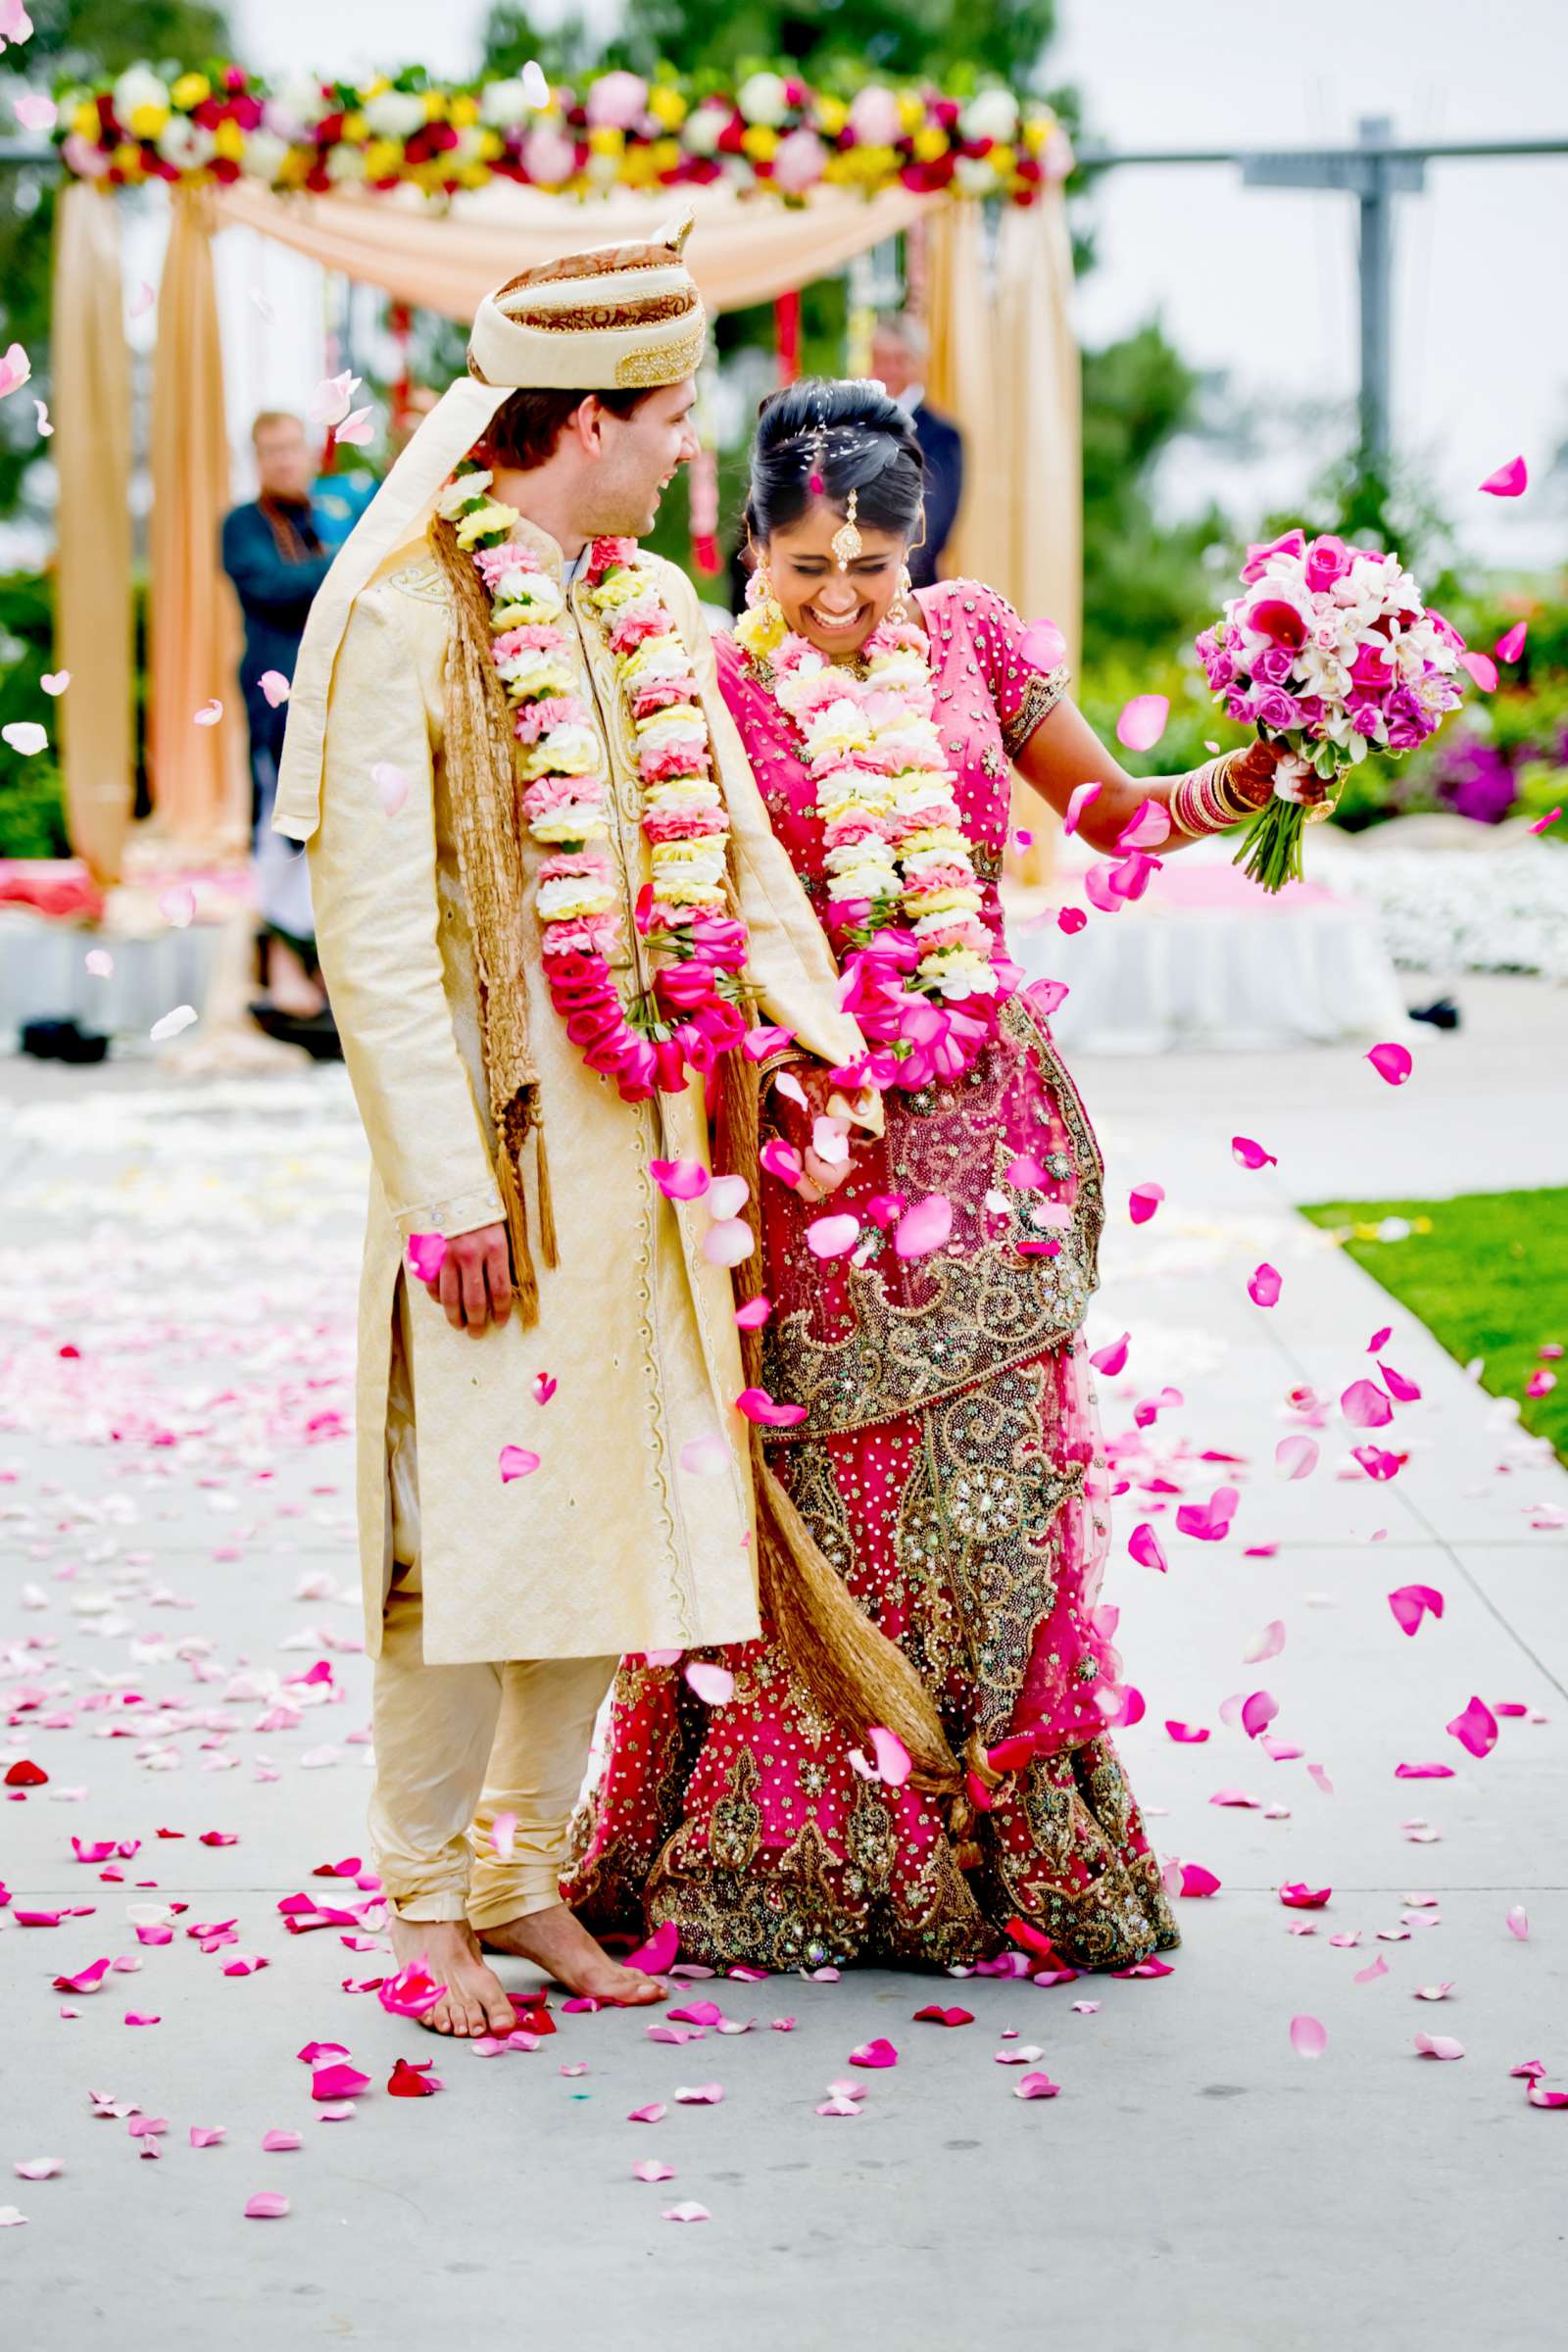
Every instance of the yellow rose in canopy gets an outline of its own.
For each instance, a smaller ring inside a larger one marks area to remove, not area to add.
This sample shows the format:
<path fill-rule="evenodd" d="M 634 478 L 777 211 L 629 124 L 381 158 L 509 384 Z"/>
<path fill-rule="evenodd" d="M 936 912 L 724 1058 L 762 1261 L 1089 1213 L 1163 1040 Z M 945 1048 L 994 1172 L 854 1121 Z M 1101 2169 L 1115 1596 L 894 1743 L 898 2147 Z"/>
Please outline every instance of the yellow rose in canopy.
<path fill-rule="evenodd" d="M 235 163 L 242 161 L 245 150 L 245 134 L 238 123 L 229 118 L 216 125 L 213 135 L 215 156 L 222 160 Z"/>
<path fill-rule="evenodd" d="M 166 106 L 148 102 L 136 106 L 130 112 L 126 126 L 136 139 L 151 141 L 165 128 L 170 119 L 171 110 Z"/>
<path fill-rule="evenodd" d="M 758 123 L 749 126 L 743 134 L 741 144 L 745 153 L 757 162 L 771 161 L 776 154 L 780 143 L 779 132 L 769 124 Z"/>
<path fill-rule="evenodd" d="M 171 89 L 172 99 L 176 108 L 189 112 L 212 96 L 212 86 L 207 76 L 193 71 L 181 74 L 173 82 Z"/>
<path fill-rule="evenodd" d="M 678 129 L 686 118 L 688 111 L 687 101 L 679 91 L 668 84 L 655 84 L 650 90 L 648 98 L 648 111 L 662 126 L 671 130 Z"/>

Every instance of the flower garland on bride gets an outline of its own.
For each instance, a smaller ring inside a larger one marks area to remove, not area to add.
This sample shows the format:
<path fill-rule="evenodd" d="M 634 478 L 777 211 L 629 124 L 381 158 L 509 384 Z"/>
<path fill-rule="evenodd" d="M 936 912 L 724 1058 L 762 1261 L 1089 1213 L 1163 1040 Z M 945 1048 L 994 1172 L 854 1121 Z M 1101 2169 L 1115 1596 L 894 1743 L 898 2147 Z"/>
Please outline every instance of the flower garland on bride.
<path fill-rule="evenodd" d="M 637 896 L 635 925 L 656 964 L 651 985 L 623 1002 L 613 966 L 627 964 L 603 751 L 592 712 L 579 694 L 573 647 L 560 623 L 565 593 L 529 548 L 512 539 L 517 511 L 488 496 L 491 473 L 471 466 L 459 471 L 437 505 L 480 575 L 491 602 L 492 659 L 514 713 L 524 814 L 531 838 L 543 848 L 536 898 L 544 971 L 552 1002 L 590 1069 L 612 1076 L 628 1102 L 685 1088 L 690 1068 L 705 1076 L 747 1033 L 740 982 L 748 948 L 746 926 L 729 912 L 725 881 L 730 830 L 689 652 L 635 541 L 601 537 L 589 549 L 584 600 L 607 633 L 641 783 L 640 824 L 652 877 Z"/>
<path fill-rule="evenodd" d="M 982 916 L 984 897 L 934 716 L 935 698 L 926 633 L 915 622 L 885 620 L 867 637 L 856 667 L 834 663 L 774 616 L 755 575 L 735 637 L 755 673 L 789 718 L 815 788 L 815 812 L 822 823 L 829 897 L 828 932 L 851 987 L 846 1002 L 876 1048 L 869 1077 L 906 1089 L 960 1078 L 995 1032 L 997 1012 L 1020 978 Z"/>

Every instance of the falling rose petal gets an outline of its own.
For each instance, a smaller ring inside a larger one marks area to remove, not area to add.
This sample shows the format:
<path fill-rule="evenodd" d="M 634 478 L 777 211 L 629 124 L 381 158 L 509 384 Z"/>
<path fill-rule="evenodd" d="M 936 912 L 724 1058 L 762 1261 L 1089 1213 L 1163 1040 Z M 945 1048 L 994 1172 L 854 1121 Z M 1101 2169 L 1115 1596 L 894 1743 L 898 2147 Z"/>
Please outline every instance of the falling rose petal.
<path fill-rule="evenodd" d="M 55 102 L 44 94 L 28 92 L 17 97 L 14 102 L 14 109 L 17 119 L 24 128 L 37 132 L 48 131 L 55 125 L 58 111 Z"/>
<path fill-rule="evenodd" d="M 447 1241 L 440 1233 L 417 1233 L 410 1236 L 407 1247 L 408 1263 L 417 1280 L 427 1283 L 438 1279 L 447 1252 Z"/>
<path fill-rule="evenodd" d="M 372 764 L 370 771 L 370 780 L 383 814 L 389 818 L 395 816 L 406 803 L 410 787 L 409 777 L 393 762 L 380 761 Z"/>
<path fill-rule="evenodd" d="M 290 2200 L 279 2192 L 258 2192 L 249 2198 L 244 2208 L 244 2218 L 265 2219 L 286 2218 L 290 2210 Z"/>
<path fill-rule="evenodd" d="M 1017 640 L 1014 649 L 1014 659 L 1042 672 L 1048 672 L 1059 666 L 1067 658 L 1066 640 L 1058 626 L 1052 619 L 1043 616 L 1028 623 Z"/>
<path fill-rule="evenodd" d="M 542 1406 L 548 1404 L 556 1393 L 559 1385 L 556 1379 L 547 1373 L 541 1371 L 535 1375 L 530 1385 L 535 1401 Z"/>
<path fill-rule="evenodd" d="M 89 974 L 98 977 L 108 977 L 113 975 L 115 968 L 114 956 L 109 952 L 102 950 L 90 950 L 84 956 L 84 965 Z"/>
<path fill-rule="evenodd" d="M 1444 1727 L 1473 1757 L 1482 1758 L 1491 1753 L 1498 1736 L 1498 1723 L 1492 1711 L 1478 1695 L 1472 1695 L 1465 1709 Z"/>
<path fill-rule="evenodd" d="M 1063 832 L 1071 836 L 1076 830 L 1084 811 L 1101 793 L 1104 787 L 1098 781 L 1087 781 L 1076 786 L 1070 795 L 1063 820 Z"/>
<path fill-rule="evenodd" d="M 751 1061 L 760 1062 L 771 1054 L 787 1048 L 793 1041 L 794 1033 L 787 1028 L 774 1025 L 758 1025 L 747 1031 L 742 1040 L 742 1051 Z"/>
<path fill-rule="evenodd" d="M 1489 694 L 1496 692 L 1499 672 L 1491 658 L 1475 650 L 1467 649 L 1457 655 L 1458 665 L 1465 670 L 1480 691 Z"/>
<path fill-rule="evenodd" d="M 1250 1169 L 1256 1169 L 1266 1164 L 1278 1165 L 1277 1156 L 1266 1152 L 1263 1147 L 1252 1139 L 1237 1136 L 1231 1140 L 1232 1156 L 1242 1165 Z"/>
<path fill-rule="evenodd" d="M 1496 640 L 1494 651 L 1498 660 L 1511 663 L 1518 661 L 1524 649 L 1529 624 L 1521 620 L 1513 625 Z"/>
<path fill-rule="evenodd" d="M 869 1736 L 877 1778 L 885 1785 L 895 1788 L 902 1788 L 908 1780 L 913 1768 L 912 1759 L 904 1743 L 894 1733 L 880 1726 L 872 1726 Z"/>
<path fill-rule="evenodd" d="M 845 1255 L 854 1249 L 860 1237 L 861 1229 L 859 1218 L 852 1214 L 832 1214 L 816 1219 L 807 1227 L 806 1238 L 808 1250 L 819 1259 L 831 1259 Z"/>
<path fill-rule="evenodd" d="M 1319 2019 L 1309 2014 L 1300 2014 L 1291 2018 L 1290 2036 L 1293 2046 L 1299 2056 L 1316 2059 L 1326 2050 L 1328 2036 L 1325 2028 Z"/>
<path fill-rule="evenodd" d="M 673 2170 L 657 2159 L 645 2159 L 632 2167 L 632 2178 L 640 2182 L 655 2183 L 670 2180 L 676 2177 Z"/>
<path fill-rule="evenodd" d="M 348 416 L 353 394 L 362 380 L 347 369 L 340 373 L 320 380 L 310 397 L 307 414 L 311 422 L 328 428 L 337 426 Z"/>
<path fill-rule="evenodd" d="M 1116 1376 L 1123 1370 L 1127 1361 L 1131 1334 L 1124 1331 L 1119 1339 L 1093 1352 L 1089 1361 L 1099 1373 L 1107 1378 Z"/>
<path fill-rule="evenodd" d="M 1259 1307 L 1271 1307 L 1277 1303 L 1281 1292 L 1282 1278 L 1278 1270 L 1266 1261 L 1256 1267 L 1247 1286 L 1249 1296 Z"/>
<path fill-rule="evenodd" d="M 542 1456 L 532 1450 L 514 1445 L 508 1445 L 500 1450 L 499 1467 L 502 1483 L 508 1483 L 532 1475 L 540 1468 Z"/>
<path fill-rule="evenodd" d="M 682 2224 L 706 2223 L 711 2219 L 710 2211 L 700 2203 L 685 2201 L 663 2211 L 662 2218 L 665 2221 Z"/>
<path fill-rule="evenodd" d="M 374 435 L 373 413 L 368 405 L 350 412 L 339 424 L 332 428 L 332 439 L 339 444 L 360 447 L 368 446 Z"/>
<path fill-rule="evenodd" d="M 1307 1775 L 1324 1793 L 1332 1795 L 1334 1791 L 1333 1784 L 1323 1766 L 1319 1764 L 1309 1762 L 1306 1767 Z"/>
<path fill-rule="evenodd" d="M 424 2017 L 444 1997 L 447 1987 L 432 1977 L 427 1968 L 418 1961 L 411 1961 L 394 1975 L 383 1979 L 378 1988 L 379 2004 L 390 2014 L 413 2018 Z"/>
<path fill-rule="evenodd" d="M 708 1212 L 715 1221 L 738 1219 L 750 1197 L 751 1186 L 743 1176 L 727 1175 L 712 1179 L 707 1197 Z"/>
<path fill-rule="evenodd" d="M 1168 1572 L 1168 1562 L 1152 1525 L 1146 1522 L 1138 1525 L 1129 1539 L 1128 1551 L 1137 1563 L 1163 1574 Z"/>
<path fill-rule="evenodd" d="M 1283 1620 L 1274 1620 L 1269 1622 L 1244 1652 L 1244 1663 L 1261 1663 L 1279 1654 L 1285 1645 L 1286 1630 Z"/>
<path fill-rule="evenodd" d="M 849 2064 L 864 2069 L 881 2071 L 898 2065 L 899 2054 L 892 2042 L 884 2037 L 876 2037 L 857 2047 L 850 2054 Z"/>
<path fill-rule="evenodd" d="M 47 730 L 36 721 L 13 721 L 0 728 L 0 739 L 20 755 L 25 757 L 32 756 L 44 750 L 48 742 Z"/>
<path fill-rule="evenodd" d="M 939 1193 L 931 1195 L 906 1208 L 896 1227 L 894 1240 L 895 1251 L 901 1260 L 909 1260 L 927 1256 L 944 1247 L 951 1236 L 953 1223 L 953 1203 L 947 1196 Z"/>
<path fill-rule="evenodd" d="M 1257 1690 L 1247 1696 L 1241 1711 L 1241 1722 L 1249 1737 L 1255 1739 L 1278 1714 L 1278 1701 L 1266 1690 Z"/>
<path fill-rule="evenodd" d="M 1180 1743 L 1202 1743 L 1211 1737 L 1208 1728 L 1196 1727 L 1176 1720 L 1166 1720 L 1164 1728 L 1171 1739 Z"/>
<path fill-rule="evenodd" d="M 1117 839 L 1115 846 L 1118 854 L 1125 855 L 1133 851 L 1156 848 L 1168 838 L 1171 830 L 1171 822 L 1166 807 L 1147 798 Z"/>
<path fill-rule="evenodd" d="M 745 1302 L 735 1310 L 733 1321 L 741 1330 L 751 1330 L 760 1328 L 767 1322 L 772 1310 L 772 1301 L 763 1295 L 759 1295 Z"/>
<path fill-rule="evenodd" d="M 734 1459 L 728 1441 L 715 1431 L 691 1440 L 681 1446 L 678 1458 L 680 1468 L 689 1475 L 707 1477 L 723 1476 L 732 1468 Z"/>
<path fill-rule="evenodd" d="M 1150 1220 L 1165 1198 L 1164 1188 L 1156 1183 L 1146 1183 L 1133 1188 L 1129 1196 L 1129 1215 L 1133 1225 L 1142 1225 Z"/>
<path fill-rule="evenodd" d="M 1072 935 L 1084 929 L 1089 919 L 1087 913 L 1081 907 L 1065 906 L 1057 910 L 1056 920 L 1058 929 L 1065 935 Z"/>
<path fill-rule="evenodd" d="M 759 1387 L 748 1387 L 736 1399 L 736 1407 L 746 1419 L 757 1425 L 767 1427 L 794 1427 L 807 1418 L 808 1407 L 776 1402 L 766 1391 Z"/>
<path fill-rule="evenodd" d="M 1277 1442 L 1274 1457 L 1278 1476 L 1293 1482 L 1309 1475 L 1319 1461 L 1320 1449 L 1315 1441 L 1301 1433 L 1294 1433 Z"/>
<path fill-rule="evenodd" d="M 29 356 L 20 343 L 14 341 L 0 358 L 0 397 L 7 396 L 31 378 L 31 365 Z"/>
<path fill-rule="evenodd" d="M 219 698 L 213 697 L 193 714 L 193 723 L 204 728 L 210 728 L 220 723 L 223 713 L 223 705 Z"/>
<path fill-rule="evenodd" d="M 1429 2034 L 1421 2032 L 1414 2036 L 1414 2047 L 1418 2054 L 1442 2061 L 1452 2061 L 1463 2057 L 1465 2053 L 1462 2044 L 1451 2036 Z"/>
<path fill-rule="evenodd" d="M 1390 1394 L 1396 1402 L 1420 1401 L 1422 1393 L 1418 1385 L 1380 1359 L 1378 1367 Z"/>
<path fill-rule="evenodd" d="M 1437 1589 L 1418 1584 L 1405 1586 L 1390 1592 L 1387 1596 L 1392 1611 L 1401 1631 L 1408 1637 L 1413 1637 L 1428 1612 L 1440 1619 L 1444 1615 L 1444 1594 Z"/>
<path fill-rule="evenodd" d="M 1513 498 L 1522 495 L 1528 485 L 1528 469 L 1523 456 L 1517 456 L 1494 470 L 1479 486 L 1482 493 L 1497 497 Z"/>
<path fill-rule="evenodd" d="M 1382 1326 L 1372 1337 L 1368 1343 L 1367 1351 L 1375 1355 L 1388 1342 L 1392 1335 L 1392 1326 Z"/>
<path fill-rule="evenodd" d="M 649 1161 L 649 1171 L 662 1193 L 671 1200 L 688 1201 L 700 1199 L 710 1189 L 711 1177 L 707 1167 L 694 1159 L 655 1160 Z"/>
<path fill-rule="evenodd" d="M 1520 1941 L 1528 1939 L 1530 1931 L 1528 1914 L 1522 1905 L 1515 1905 L 1507 1912 L 1505 1923 L 1510 1934 Z"/>
<path fill-rule="evenodd" d="M 1144 752 L 1152 749 L 1163 733 L 1169 716 L 1169 700 L 1164 695 L 1152 694 L 1133 698 L 1124 705 L 1117 718 L 1115 732 L 1117 740 L 1130 750 Z"/>
<path fill-rule="evenodd" d="M 1384 1042 L 1375 1045 L 1364 1055 L 1389 1085 L 1399 1086 L 1408 1079 L 1413 1065 L 1410 1052 L 1403 1046 L 1396 1042 Z"/>
<path fill-rule="evenodd" d="M 717 1706 L 727 1704 L 733 1698 L 736 1679 L 730 1670 L 710 1662 L 691 1660 L 684 1669 L 684 1680 L 698 1697 L 707 1705 Z"/>
<path fill-rule="evenodd" d="M 269 669 L 260 674 L 258 683 L 265 699 L 270 708 L 279 708 L 288 701 L 291 693 L 291 681 L 285 674 L 275 669 Z"/>
<path fill-rule="evenodd" d="M 163 1043 L 182 1033 L 197 1022 L 199 1017 L 194 1007 L 188 1004 L 182 1004 L 173 1008 L 153 1023 L 149 1035 L 152 1042 Z"/>
<path fill-rule="evenodd" d="M 702 1256 L 711 1265 L 732 1269 L 745 1263 L 752 1254 L 755 1245 L 751 1228 L 744 1218 L 735 1217 L 712 1223 L 703 1236 L 701 1246 Z"/>
<path fill-rule="evenodd" d="M 1354 1427 L 1371 1428 L 1387 1425 L 1393 1418 L 1393 1405 L 1385 1392 L 1374 1381 L 1361 1379 L 1350 1384 L 1342 1392 L 1340 1402 L 1345 1418 Z"/>

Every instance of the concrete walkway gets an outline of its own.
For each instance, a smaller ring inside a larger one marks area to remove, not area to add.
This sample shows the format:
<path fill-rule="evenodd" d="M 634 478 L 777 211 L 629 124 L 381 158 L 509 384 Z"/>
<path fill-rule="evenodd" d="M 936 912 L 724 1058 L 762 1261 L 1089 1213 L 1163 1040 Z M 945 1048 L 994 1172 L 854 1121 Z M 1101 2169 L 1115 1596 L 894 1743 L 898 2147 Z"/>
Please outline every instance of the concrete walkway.
<path fill-rule="evenodd" d="M 280 1898 L 364 1903 L 352 1881 L 310 1874 L 364 1853 L 367 1698 L 351 1546 L 348 1354 L 363 1155 L 340 1073 L 185 1089 L 150 1067 L 70 1074 L 0 1064 L 0 1777 L 25 1758 L 50 1776 L 1 1813 L 0 2200 L 27 2218 L 0 2234 L 0 2337 L 11 2352 L 113 2342 L 127 2352 L 498 2339 L 809 2352 L 853 2342 L 907 2352 L 1028 2343 L 1321 2351 L 1366 2334 L 1390 2352 L 1560 2343 L 1568 2113 L 1533 2108 L 1510 2069 L 1536 2058 L 1568 2089 L 1568 1476 L 1340 1250 L 1292 1212 L 1292 1200 L 1568 1182 L 1563 994 L 1496 979 L 1465 984 L 1466 1029 L 1429 1042 L 1397 1094 L 1351 1053 L 1078 1066 L 1106 1153 L 1112 1215 L 1091 1337 L 1133 1333 L 1126 1374 L 1102 1385 L 1102 1418 L 1127 1472 L 1105 1597 L 1121 1604 L 1120 1647 L 1149 1711 L 1121 1743 L 1161 1852 L 1214 1872 L 1220 1893 L 1180 1903 L 1185 1945 L 1165 1979 L 950 1984 L 977 2022 L 953 2033 L 911 2021 L 941 1984 L 890 1974 L 691 1988 L 756 2030 L 670 2048 L 631 2016 L 566 2017 L 536 2052 L 487 2059 L 430 2039 L 349 1987 L 382 1964 L 333 1928 L 286 1935 Z M 1313 1475 L 1285 1484 L 1272 1465 L 1298 1386 L 1334 1397 L 1380 1355 L 1423 1390 L 1381 1434 L 1409 1456 L 1392 1482 L 1366 1479 L 1336 1408 Z M 374 2087 L 329 2122 L 296 2051 L 341 2041 Z M 857 2044 L 882 2034 L 900 2049 L 852 2120 L 815 2113 Z M 1241 1489 L 1232 1534 L 1216 1544 L 1179 1535 L 1159 1474 L 1195 1497 Z M 1444 1730 L 1473 1695 L 1515 1712 L 1479 1762 Z M 1276 1761 L 1219 1708 L 1260 1687 L 1277 1696 Z M 1437 1587 L 1446 1612 L 1405 1639 L 1385 1596 L 1407 1583 Z M 406 2102 L 384 2088 L 395 2058 L 437 2059 L 444 2094 Z M 185 1903 L 169 1945 L 137 1943 L 130 1905 Z M 1019 2047 L 1036 2045 L 1059 2097 L 1018 2100 Z M 1159 1530 L 1168 1576 L 1133 1564 L 1125 1541 L 1141 1518 Z M 1168 1197 L 1151 1224 L 1129 1226 L 1128 1187 L 1155 1179 Z M 1277 1307 L 1254 1307 L 1244 1285 L 1264 1258 L 1285 1278 Z M 51 1986 L 103 1956 L 126 1962 L 90 1994 Z M 1179 1388 L 1135 1457 L 1133 1403 Z M 1297 2055 L 1289 2026 L 1307 2014 L 1328 2031 L 1321 2058 Z M 1254 1175 L 1229 1156 L 1238 1131 L 1280 1156 Z M 140 1841 L 133 1852 L 78 1863 L 71 1841 Z M 1568 1339 L 1568 1300 L 1544 1300 L 1541 1339 Z M 1322 1910 L 1284 1908 L 1278 1887 L 1333 1888 Z M 1463 2045 L 1452 2063 L 1416 2055 L 1422 2031 Z M 1260 1665 L 1244 1653 L 1276 1619 L 1284 1649 Z M 285 2194 L 286 2219 L 245 2220 L 247 2199 Z M 187 1929 L 233 1921 L 235 1940 L 203 1950 Z M 53 1928 L 17 1926 L 17 1912 L 86 1908 Z M 14 2163 L 58 2156 L 59 2178 L 16 2179 Z M 678 2103 L 677 2087 L 718 2082 L 722 2103 Z M 1429 1760 L 1452 1778 L 1397 1780 L 1396 1766 Z M 1166 1718 L 1208 1728 L 1202 1744 L 1173 1741 Z M 662 2219 L 680 2200 L 709 2209 L 697 2227 Z M 263 2152 L 270 2129 L 299 2133 L 297 2151 Z M 674 2178 L 645 2185 L 631 2168 L 653 2157 Z"/>

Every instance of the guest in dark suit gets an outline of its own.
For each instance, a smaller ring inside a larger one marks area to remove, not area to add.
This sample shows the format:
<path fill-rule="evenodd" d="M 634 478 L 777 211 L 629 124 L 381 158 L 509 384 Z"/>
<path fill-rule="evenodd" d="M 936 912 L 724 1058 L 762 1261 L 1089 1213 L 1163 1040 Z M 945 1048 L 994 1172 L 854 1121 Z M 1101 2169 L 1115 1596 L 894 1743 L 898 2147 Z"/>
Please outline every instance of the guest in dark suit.
<path fill-rule="evenodd" d="M 925 403 L 924 380 L 929 355 L 929 341 L 922 322 L 906 315 L 881 318 L 873 334 L 871 372 L 910 417 L 925 460 L 925 542 L 910 551 L 909 566 L 914 587 L 930 586 L 943 572 L 943 553 L 956 525 L 963 486 L 963 443 L 957 425 Z"/>

